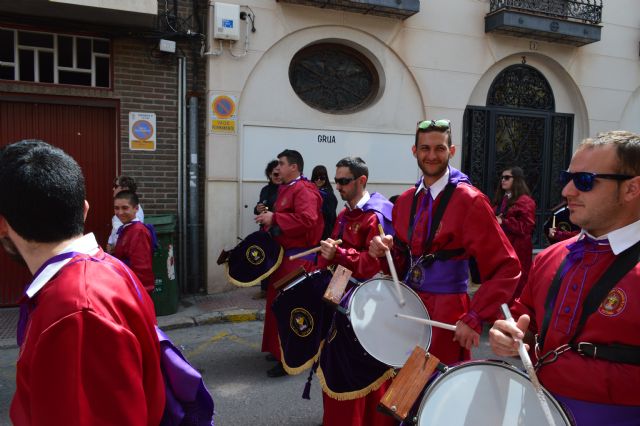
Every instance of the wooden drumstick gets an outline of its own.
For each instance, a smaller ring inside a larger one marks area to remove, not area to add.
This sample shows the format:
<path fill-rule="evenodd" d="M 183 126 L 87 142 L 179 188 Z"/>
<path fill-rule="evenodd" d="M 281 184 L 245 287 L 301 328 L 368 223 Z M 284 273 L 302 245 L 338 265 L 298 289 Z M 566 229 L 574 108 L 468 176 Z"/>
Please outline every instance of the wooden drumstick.
<path fill-rule="evenodd" d="M 405 302 L 400 286 L 396 270 L 393 261 L 390 250 L 385 247 L 385 253 L 391 274 L 394 282 L 399 304 L 400 306 L 404 306 Z M 385 233 L 383 228 L 381 224 L 378 224 L 379 231 L 381 238 L 385 238 Z"/>
<path fill-rule="evenodd" d="M 552 224 L 551 228 L 555 229 L 556 227 L 556 218 L 555 213 L 552 217 Z"/>
<path fill-rule="evenodd" d="M 452 331 L 456 331 L 456 327 L 457 326 L 437 321 L 416 317 L 398 313 L 396 312 L 395 317 L 406 319 L 421 323 L 427 325 Z"/>
<path fill-rule="evenodd" d="M 519 345 L 518 352 L 524 366 L 528 374 L 543 411 L 546 419 L 550 426 L 555 426 L 555 422 L 552 415 L 548 402 L 538 378 L 531 360 L 522 340 L 523 339 L 514 339 Z M 507 304 L 503 303 L 500 308 L 507 321 L 515 323 Z"/>
<path fill-rule="evenodd" d="M 305 256 L 311 254 L 319 252 L 321 250 L 321 246 L 320 246 L 313 248 L 300 253 L 298 253 L 289 257 L 289 260 L 294 260 Z M 343 240 L 339 239 L 335 241 L 334 240 L 334 245 L 339 245 L 343 242 L 341 241 Z"/>

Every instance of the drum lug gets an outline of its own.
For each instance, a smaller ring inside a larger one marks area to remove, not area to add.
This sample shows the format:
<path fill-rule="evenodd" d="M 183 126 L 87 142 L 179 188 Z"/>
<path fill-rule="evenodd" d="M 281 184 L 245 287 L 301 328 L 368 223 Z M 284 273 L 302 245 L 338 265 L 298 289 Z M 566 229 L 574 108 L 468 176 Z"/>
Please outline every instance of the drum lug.
<path fill-rule="evenodd" d="M 397 413 L 397 407 L 398 406 L 394 405 L 390 407 L 391 411 L 395 413 L 396 411 Z"/>

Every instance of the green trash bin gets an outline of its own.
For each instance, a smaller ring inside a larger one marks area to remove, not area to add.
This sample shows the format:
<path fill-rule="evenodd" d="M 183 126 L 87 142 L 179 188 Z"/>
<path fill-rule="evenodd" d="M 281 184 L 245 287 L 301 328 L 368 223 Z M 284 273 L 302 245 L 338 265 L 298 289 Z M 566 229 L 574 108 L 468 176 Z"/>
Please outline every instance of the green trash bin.
<path fill-rule="evenodd" d="M 153 270 L 155 277 L 155 286 L 152 296 L 154 302 L 156 314 L 158 316 L 168 315 L 176 313 L 178 308 L 179 294 L 176 266 L 176 252 L 174 239 L 176 224 L 176 215 L 145 215 L 144 222 L 154 226 L 157 235 L 158 243 L 158 247 L 153 256 Z"/>

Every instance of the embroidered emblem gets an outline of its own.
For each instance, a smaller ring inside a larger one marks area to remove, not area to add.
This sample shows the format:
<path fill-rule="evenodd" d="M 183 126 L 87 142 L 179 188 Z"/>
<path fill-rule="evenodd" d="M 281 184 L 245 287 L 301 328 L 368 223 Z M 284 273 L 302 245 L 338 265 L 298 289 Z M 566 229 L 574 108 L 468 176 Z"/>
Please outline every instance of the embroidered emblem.
<path fill-rule="evenodd" d="M 605 316 L 611 317 L 619 315 L 625 308 L 627 301 L 627 295 L 622 289 L 618 288 L 613 288 L 609 293 L 598 308 L 599 313 Z"/>
<path fill-rule="evenodd" d="M 571 224 L 567 222 L 559 222 L 557 225 L 557 229 L 561 231 L 567 232 L 571 231 Z"/>
<path fill-rule="evenodd" d="M 296 308 L 292 310 L 290 317 L 290 327 L 293 332 L 300 337 L 306 337 L 310 335 L 313 331 L 314 325 L 314 321 L 312 316 L 306 309 L 302 308 Z"/>
<path fill-rule="evenodd" d="M 361 225 L 359 224 L 361 223 L 355 223 L 352 227 L 352 231 L 353 233 L 357 233 Z"/>
<path fill-rule="evenodd" d="M 263 249 L 256 245 L 252 245 L 247 248 L 245 255 L 247 260 L 250 264 L 255 266 L 259 265 L 264 262 L 266 257 Z"/>
<path fill-rule="evenodd" d="M 421 267 L 417 263 L 411 270 L 409 274 L 409 284 L 415 287 L 420 285 L 422 281 L 423 276 L 423 272 Z"/>

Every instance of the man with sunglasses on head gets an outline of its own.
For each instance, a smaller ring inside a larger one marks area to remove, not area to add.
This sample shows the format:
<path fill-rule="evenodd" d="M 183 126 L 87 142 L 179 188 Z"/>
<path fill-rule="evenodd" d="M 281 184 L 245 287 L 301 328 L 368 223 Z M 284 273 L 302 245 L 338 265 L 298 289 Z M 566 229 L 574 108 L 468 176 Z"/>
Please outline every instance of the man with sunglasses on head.
<path fill-rule="evenodd" d="M 456 332 L 433 327 L 429 351 L 444 363 L 450 364 L 469 359 L 471 347 L 478 346 L 483 323 L 495 320 L 500 304 L 508 301 L 513 293 L 521 272 L 515 252 L 498 224 L 488 199 L 481 191 L 471 185 L 467 176 L 448 164 L 456 149 L 451 140 L 451 126 L 448 120 L 428 120 L 418 123 L 412 150 L 423 176 L 416 185 L 399 196 L 393 210 L 394 239 L 390 236 L 372 238 L 369 253 L 375 257 L 383 257 L 387 249 L 391 249 L 396 268 L 409 286 L 416 290 L 433 320 L 456 325 Z M 477 264 L 482 284 L 471 301 L 467 293 L 470 258 L 474 258 Z"/>
<path fill-rule="evenodd" d="M 340 265 L 352 271 L 352 277 L 359 281 L 368 280 L 380 271 L 380 260 L 368 255 L 369 243 L 374 236 L 379 235 L 379 224 L 383 225 L 386 233 L 394 234 L 391 222 L 391 214 L 393 206 L 385 197 L 378 193 L 369 193 L 366 189 L 369 171 L 366 164 L 360 157 L 345 157 L 336 164 L 335 183 L 341 197 L 346 203 L 345 208 L 340 212 L 330 237 L 322 241 L 318 266 Z M 367 426 L 379 426 L 396 424 L 392 417 L 383 414 L 376 409 L 377 405 L 389 386 L 391 379 L 384 381 L 387 368 L 381 377 L 375 373 L 367 374 L 367 358 L 360 352 L 354 353 L 340 344 L 341 339 L 332 339 L 326 341 L 322 350 L 319 366 L 319 373 L 325 377 L 323 385 L 323 404 L 324 408 L 323 425 Z M 330 396 L 332 379 L 342 383 L 350 383 L 353 387 L 347 392 L 340 392 L 340 400 Z M 336 333 L 345 333 L 347 318 L 335 318 Z M 342 239 L 342 245 L 335 245 L 338 239 Z"/>
<path fill-rule="evenodd" d="M 266 373 L 270 377 L 280 377 L 287 374 L 281 362 L 281 354 L 277 328 L 277 322 L 271 307 L 275 298 L 276 294 L 273 284 L 301 266 L 308 272 L 316 270 L 315 255 L 310 255 L 290 261 L 290 256 L 307 250 L 317 245 L 321 238 L 324 227 L 324 223 L 322 215 L 322 199 L 316 185 L 310 182 L 302 175 L 304 164 L 303 157 L 298 151 L 287 149 L 277 155 L 278 164 L 273 171 L 279 175 L 281 181 L 275 205 L 275 211 L 265 210 L 255 217 L 255 221 L 262 226 L 264 230 L 271 232 L 277 242 L 282 246 L 285 251 L 281 265 L 269 278 L 266 299 L 266 308 L 262 346 L 262 351 L 270 353 L 266 357 L 279 362 Z"/>
<path fill-rule="evenodd" d="M 583 141 L 573 157 L 568 171 L 561 173 L 562 194 L 567 200 L 571 221 L 583 229 L 579 235 L 551 246 L 536 256 L 527 284 L 511 308 L 518 322 L 497 320 L 490 332 L 490 343 L 495 353 L 501 356 L 515 356 L 518 345 L 514 339 L 524 339 L 528 344 L 533 361 L 538 363 L 538 376 L 541 382 L 571 413 L 576 425 L 637 425 L 640 417 L 640 334 L 636 331 L 640 320 L 640 204 L 640 135 L 624 131 L 611 131 Z"/>

